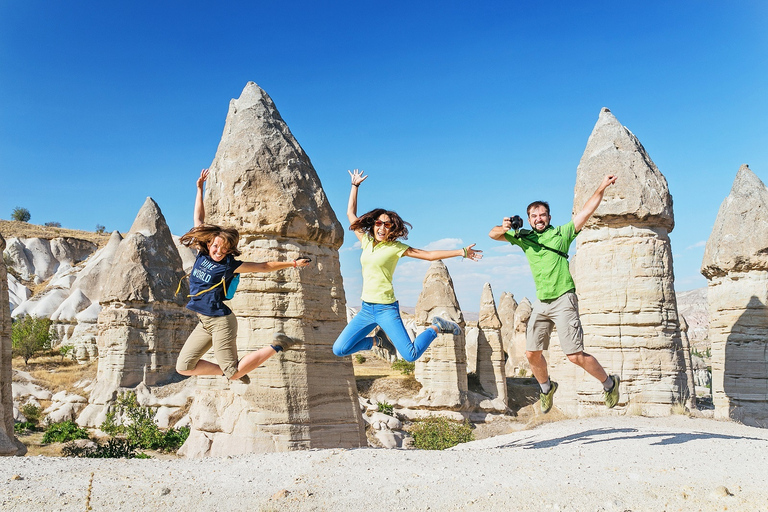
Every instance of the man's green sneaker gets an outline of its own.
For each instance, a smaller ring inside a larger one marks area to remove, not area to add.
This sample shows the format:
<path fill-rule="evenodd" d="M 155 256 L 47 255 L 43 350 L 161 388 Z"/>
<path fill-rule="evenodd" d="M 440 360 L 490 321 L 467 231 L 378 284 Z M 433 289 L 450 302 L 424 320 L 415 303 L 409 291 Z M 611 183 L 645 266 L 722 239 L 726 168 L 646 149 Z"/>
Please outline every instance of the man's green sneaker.
<path fill-rule="evenodd" d="M 557 382 L 551 380 L 551 385 L 550 389 L 548 393 L 540 393 L 540 400 L 541 412 L 544 414 L 548 413 L 551 409 L 553 405 L 553 397 L 558 387 Z"/>
<path fill-rule="evenodd" d="M 611 375 L 613 382 L 613 388 L 609 391 L 604 391 L 604 399 L 605 403 L 608 408 L 612 408 L 618 403 L 620 396 L 619 388 L 620 380 L 619 375 Z"/>

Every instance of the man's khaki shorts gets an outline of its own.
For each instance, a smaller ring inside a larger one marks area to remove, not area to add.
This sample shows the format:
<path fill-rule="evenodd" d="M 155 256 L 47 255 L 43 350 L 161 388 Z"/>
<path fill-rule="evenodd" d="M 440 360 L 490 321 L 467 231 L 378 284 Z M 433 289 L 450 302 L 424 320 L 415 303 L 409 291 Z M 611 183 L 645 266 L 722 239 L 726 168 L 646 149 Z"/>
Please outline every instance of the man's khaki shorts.
<path fill-rule="evenodd" d="M 536 300 L 533 305 L 531 315 L 528 323 L 526 335 L 526 351 L 537 351 L 548 350 L 552 329 L 556 326 L 563 352 L 567 355 L 578 353 L 584 351 L 583 338 L 583 331 L 578 312 L 578 300 L 575 292 L 568 292 L 551 301 L 544 301 Z"/>

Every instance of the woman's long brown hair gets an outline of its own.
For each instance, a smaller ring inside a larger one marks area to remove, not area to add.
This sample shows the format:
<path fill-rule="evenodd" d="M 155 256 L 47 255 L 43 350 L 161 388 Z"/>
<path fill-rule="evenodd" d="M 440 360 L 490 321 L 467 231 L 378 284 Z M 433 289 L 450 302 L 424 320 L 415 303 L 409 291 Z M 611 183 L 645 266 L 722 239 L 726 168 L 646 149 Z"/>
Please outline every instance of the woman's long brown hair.
<path fill-rule="evenodd" d="M 224 228 L 219 226 L 204 224 L 193 228 L 180 238 L 180 243 L 186 246 L 195 248 L 202 253 L 209 256 L 208 250 L 208 246 L 216 237 L 220 237 L 223 241 L 223 248 L 227 254 L 231 254 L 238 257 L 241 253 L 237 248 L 239 241 L 239 232 L 233 228 Z"/>
<path fill-rule="evenodd" d="M 413 226 L 409 223 L 404 221 L 396 212 L 383 209 L 377 208 L 362 215 L 348 228 L 353 231 L 362 231 L 366 233 L 370 236 L 375 239 L 374 230 L 376 220 L 383 214 L 388 215 L 392 223 L 392 227 L 389 232 L 387 237 L 387 241 L 394 241 L 400 239 L 407 239 L 409 232 L 408 228 Z"/>

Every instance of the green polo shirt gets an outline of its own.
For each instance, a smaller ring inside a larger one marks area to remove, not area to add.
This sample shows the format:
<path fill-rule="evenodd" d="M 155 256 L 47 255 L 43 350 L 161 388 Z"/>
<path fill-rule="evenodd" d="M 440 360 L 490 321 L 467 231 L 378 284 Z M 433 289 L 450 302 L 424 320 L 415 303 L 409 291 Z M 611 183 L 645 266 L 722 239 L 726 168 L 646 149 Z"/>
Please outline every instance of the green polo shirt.
<path fill-rule="evenodd" d="M 517 238 L 513 230 L 505 233 L 505 237 L 509 242 L 522 248 L 528 260 L 536 287 L 538 300 L 553 300 L 570 291 L 575 290 L 575 285 L 569 270 L 569 264 L 567 259 L 553 252 L 538 246 L 530 241 L 567 253 L 570 245 L 577 235 L 573 221 L 557 227 L 550 226 L 541 233 L 521 229 Z"/>
<path fill-rule="evenodd" d="M 373 238 L 365 233 L 361 241 L 362 248 L 361 261 L 363 281 L 362 300 L 369 303 L 380 304 L 391 304 L 396 302 L 392 281 L 397 263 L 409 246 L 399 241 L 391 241 L 379 242 L 374 247 Z"/>

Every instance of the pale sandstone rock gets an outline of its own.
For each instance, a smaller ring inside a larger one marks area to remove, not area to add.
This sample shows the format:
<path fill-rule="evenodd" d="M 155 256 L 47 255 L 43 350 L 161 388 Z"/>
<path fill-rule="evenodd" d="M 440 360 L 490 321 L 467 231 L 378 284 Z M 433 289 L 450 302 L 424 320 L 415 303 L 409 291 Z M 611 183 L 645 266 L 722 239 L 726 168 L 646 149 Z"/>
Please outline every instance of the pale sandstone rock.
<path fill-rule="evenodd" d="M 497 313 L 501 322 L 501 334 L 503 349 L 509 358 L 518 357 L 518 355 L 513 353 L 514 323 L 515 313 L 518 305 L 512 293 L 507 292 L 503 292 L 500 297 L 499 301 L 499 305 Z"/>
<path fill-rule="evenodd" d="M 95 252 L 86 262 L 82 270 L 78 273 L 76 278 L 72 285 L 72 289 L 79 289 L 93 303 L 97 303 L 101 301 L 103 288 L 110 273 L 115 255 L 123 238 L 118 231 L 113 231 L 107 244 L 101 249 Z"/>
<path fill-rule="evenodd" d="M 11 318 L 9 302 L 7 272 L 5 262 L 0 260 L 0 455 L 24 455 L 27 451 L 25 446 L 16 439 L 14 429 L 14 411 L 12 395 L 11 344 Z M 5 240 L 0 234 L 0 255 L 5 250 L 6 244 Z"/>
<path fill-rule="evenodd" d="M 183 277 L 182 263 L 160 209 L 151 198 L 147 198 L 125 239 L 121 241 L 114 255 L 113 262 L 102 291 L 102 309 L 98 318 L 98 335 L 99 359 L 96 383 L 89 399 L 89 404 L 77 419 L 81 425 L 99 426 L 119 388 L 133 388 L 139 384 L 158 385 L 176 377 L 175 362 L 182 345 L 194 327 L 196 318 L 184 306 L 188 287 L 185 280 L 180 294 L 175 294 L 178 283 Z"/>
<path fill-rule="evenodd" d="M 8 273 L 8 277 L 9 299 L 11 312 L 19 305 L 31 297 L 32 293 L 30 289 L 25 286 L 12 275 L 13 274 Z"/>
<path fill-rule="evenodd" d="M 417 397 L 420 406 L 459 409 L 468 406 L 467 393 L 468 389 L 466 365 L 466 355 L 464 335 L 465 323 L 453 286 L 452 280 L 446 267 L 440 259 L 431 264 L 425 276 L 423 287 L 416 304 L 415 319 L 420 331 L 427 328 L 435 315 L 456 322 L 462 329 L 462 334 L 455 336 L 451 334 L 439 334 L 427 350 L 415 364 L 415 378 L 423 385 Z"/>
<path fill-rule="evenodd" d="M 251 385 L 231 384 L 222 378 L 197 378 L 198 388 L 190 413 L 192 431 L 180 454 L 191 457 L 312 448 L 359 447 L 367 444 L 359 408 L 351 358 L 336 358 L 330 347 L 346 324 L 346 309 L 338 253 L 343 240 L 343 230 L 326 197 L 313 166 L 266 93 L 253 82 L 248 83 L 238 99 L 232 99 L 218 151 L 212 163 L 204 197 L 208 223 L 237 227 L 241 235 L 242 261 L 290 261 L 302 255 L 312 257 L 313 263 L 303 270 L 287 269 L 279 272 L 242 275 L 238 292 L 230 304 L 239 321 L 237 344 L 240 356 L 270 343 L 274 332 L 281 331 L 303 343 L 273 358 L 251 374 Z"/>
<path fill-rule="evenodd" d="M 478 342 L 480 331 L 477 326 L 467 326 L 465 333 L 465 346 L 467 373 L 476 373 L 477 369 L 478 347 Z"/>
<path fill-rule="evenodd" d="M 33 238 L 9 239 L 8 248 L 4 251 L 13 263 L 13 267 L 20 274 L 22 279 L 40 284 L 54 275 L 63 264 L 72 267 L 84 260 L 96 250 L 96 245 L 91 242 L 79 239 L 66 237 L 68 238 L 56 238 L 51 240 L 39 238 Z"/>
<path fill-rule="evenodd" d="M 722 203 L 710 237 L 707 242 L 701 272 L 709 280 L 707 296 L 709 304 L 713 402 L 716 418 L 731 418 L 752 426 L 768 427 L 768 288 L 768 189 L 747 165 L 741 165 L 729 195 Z"/>
<path fill-rule="evenodd" d="M 691 344 L 688 335 L 689 326 L 684 317 L 680 316 L 679 318 L 680 324 L 681 338 L 683 345 L 683 355 L 686 367 L 685 368 L 686 372 L 687 384 L 689 391 L 689 396 L 685 406 L 691 411 L 696 408 L 696 398 L 697 394 L 695 384 L 695 378 L 691 350 Z"/>
<path fill-rule="evenodd" d="M 606 190 L 603 201 L 576 240 L 576 256 L 570 264 L 578 295 L 586 351 L 595 356 L 607 372 L 621 375 L 621 398 L 616 413 L 631 400 L 640 405 L 646 415 L 668 415 L 673 404 L 684 402 L 689 397 L 673 282 L 672 253 L 668 233 L 674 226 L 671 197 L 666 181 L 635 136 L 618 122 L 608 109 L 603 108 L 578 166 L 573 211 L 579 212 L 607 173 L 617 175 L 618 181 Z M 567 359 L 559 348 L 559 340 L 553 337 L 550 353 L 553 377 L 560 385 L 555 406 L 568 413 L 578 413 L 585 409 L 604 410 L 601 384 Z"/>
<path fill-rule="evenodd" d="M 497 403 L 495 407 L 502 411 L 506 410 L 507 402 L 507 390 L 504 366 L 505 362 L 501 336 L 501 322 L 498 315 L 490 283 L 485 283 L 481 297 L 478 326 L 479 330 L 478 345 L 477 376 L 481 386 L 490 399 Z"/>
<path fill-rule="evenodd" d="M 530 366 L 525 356 L 526 338 L 526 332 L 529 319 L 532 312 L 532 305 L 529 299 L 523 298 L 516 308 L 514 318 L 512 340 L 509 353 L 510 357 L 507 362 L 505 373 L 510 376 L 514 376 L 519 375 L 521 370 L 525 370 L 527 375 L 530 375 Z"/>

